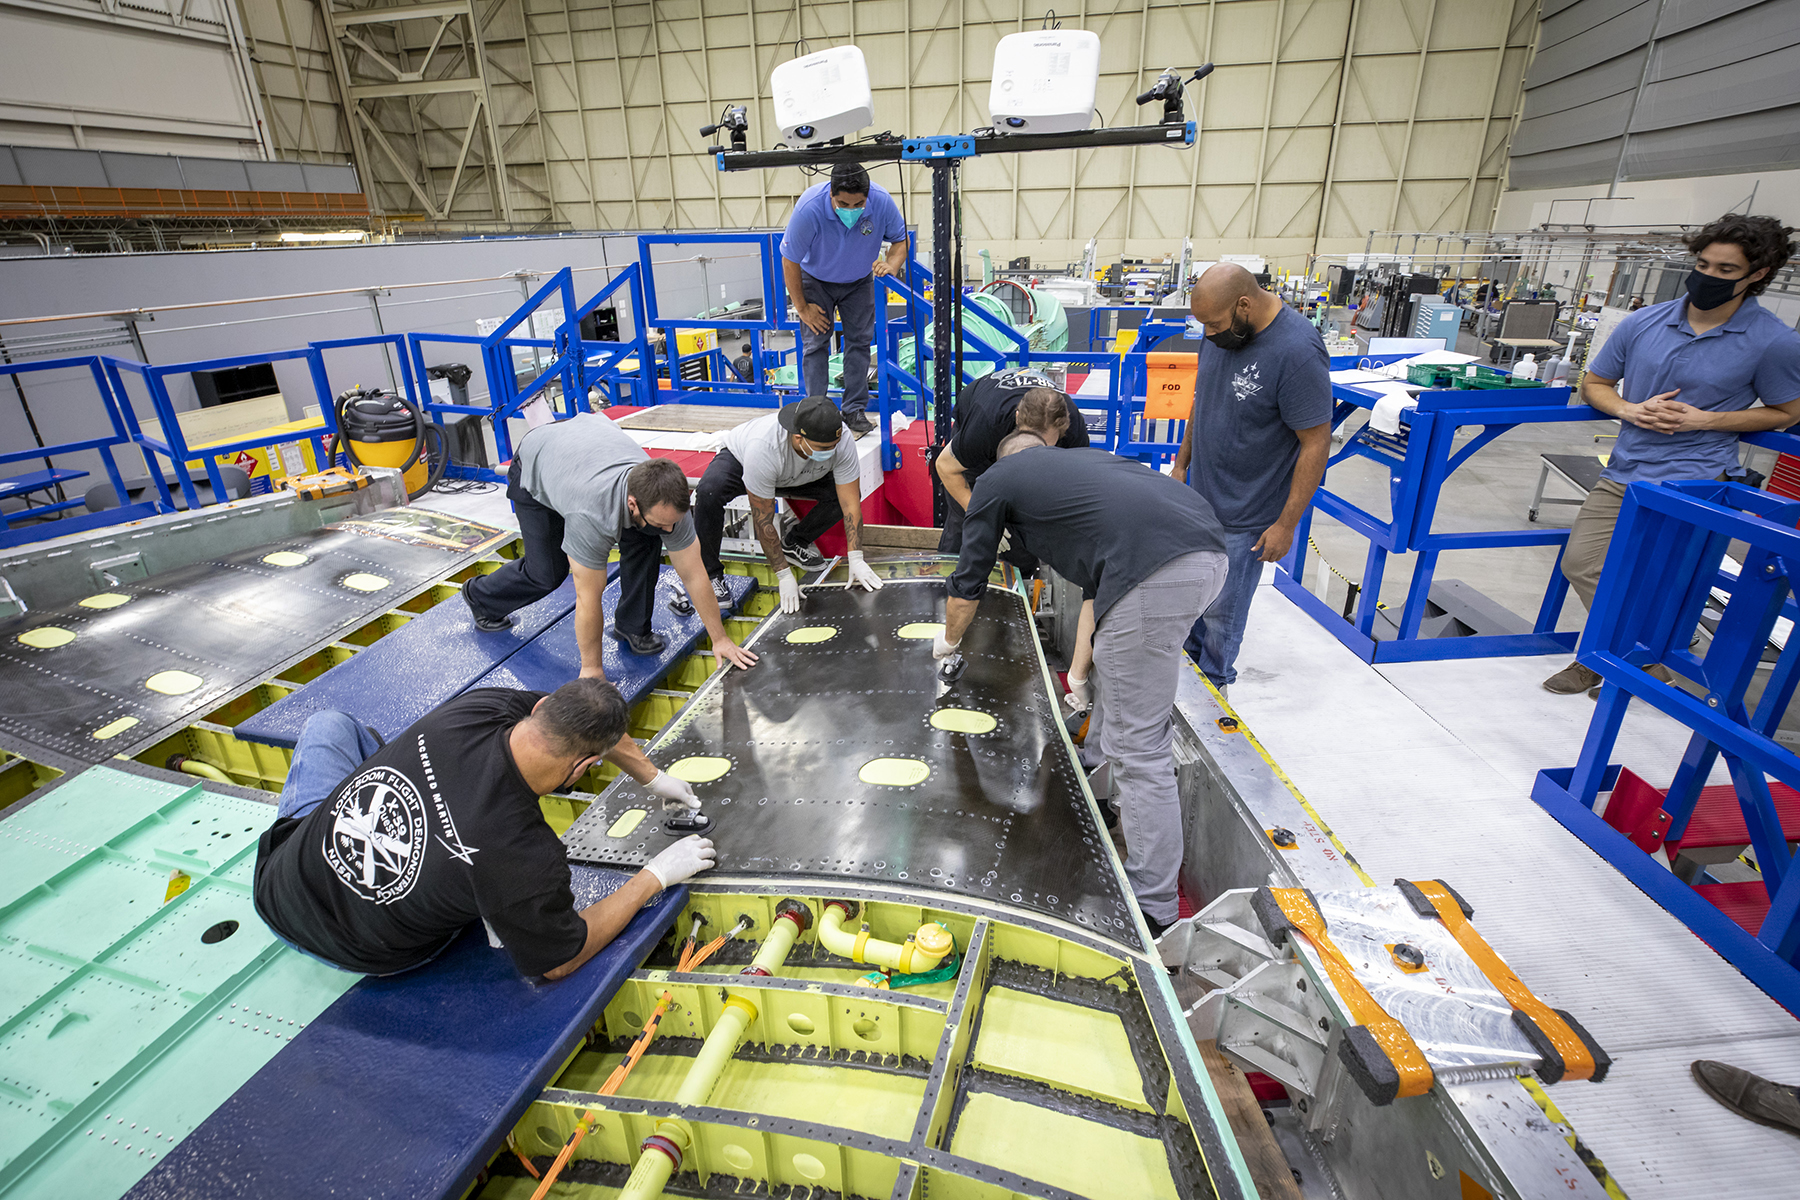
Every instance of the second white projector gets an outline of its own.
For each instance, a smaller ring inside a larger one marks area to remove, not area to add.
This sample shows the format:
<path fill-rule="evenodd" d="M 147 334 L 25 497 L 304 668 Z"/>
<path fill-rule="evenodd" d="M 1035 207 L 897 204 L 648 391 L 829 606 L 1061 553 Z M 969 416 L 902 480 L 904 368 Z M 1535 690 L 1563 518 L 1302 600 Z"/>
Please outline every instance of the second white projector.
<path fill-rule="evenodd" d="M 1006 35 L 996 46 L 989 103 L 991 123 L 999 133 L 1052 133 L 1085 130 L 1091 125 L 1099 66 L 1100 44 L 1097 34 L 1079 30 L 1047 30 Z"/>
<path fill-rule="evenodd" d="M 873 123 L 872 94 L 865 59 L 860 49 L 844 45 L 778 64 L 771 73 L 771 94 L 783 141 L 813 144 L 853 134 Z"/>

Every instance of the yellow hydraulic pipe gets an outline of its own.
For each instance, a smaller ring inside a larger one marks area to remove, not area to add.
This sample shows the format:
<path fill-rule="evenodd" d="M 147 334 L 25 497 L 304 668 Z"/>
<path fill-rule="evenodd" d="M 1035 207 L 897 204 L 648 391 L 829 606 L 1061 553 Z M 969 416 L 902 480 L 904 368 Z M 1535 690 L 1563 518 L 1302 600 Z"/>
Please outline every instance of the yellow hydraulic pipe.
<path fill-rule="evenodd" d="M 729 994 L 722 1012 L 708 1034 L 675 1099 L 678 1105 L 695 1106 L 705 1103 L 759 1011 L 753 999 L 743 991 Z M 654 1134 L 644 1141 L 639 1158 L 620 1195 L 620 1200 L 653 1200 L 661 1196 L 670 1177 L 679 1166 L 692 1141 L 686 1122 L 676 1117 L 658 1120 Z M 740 974 L 770 976 L 782 967 L 799 934 L 811 923 L 810 911 L 796 902 L 785 901 L 755 958 Z"/>
<path fill-rule="evenodd" d="M 820 922 L 818 940 L 828 950 L 858 963 L 869 963 L 907 974 L 921 974 L 935 969 L 953 948 L 953 942 L 947 930 L 934 922 L 924 924 L 902 944 L 871 938 L 866 921 L 854 935 L 843 927 L 850 913 L 848 905 L 840 900 L 827 903 Z"/>
<path fill-rule="evenodd" d="M 168 765 L 178 771 L 229 785 L 234 783 L 230 776 L 217 766 L 191 757 L 176 755 L 171 758 Z"/>

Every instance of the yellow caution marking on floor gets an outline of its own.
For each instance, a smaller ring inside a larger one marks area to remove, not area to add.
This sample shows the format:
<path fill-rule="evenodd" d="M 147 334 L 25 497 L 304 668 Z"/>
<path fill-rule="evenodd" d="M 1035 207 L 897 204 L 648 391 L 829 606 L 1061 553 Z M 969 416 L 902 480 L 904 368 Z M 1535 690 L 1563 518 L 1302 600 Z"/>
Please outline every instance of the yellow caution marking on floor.
<path fill-rule="evenodd" d="M 133 598 L 128 595 L 116 593 L 101 593 L 83 599 L 78 602 L 80 606 L 95 609 L 105 610 L 115 608 L 127 603 Z"/>
<path fill-rule="evenodd" d="M 823 642 L 835 637 L 838 631 L 836 627 L 825 625 L 802 626 L 788 633 L 785 640 L 790 643 L 799 644 L 811 644 Z"/>
<path fill-rule="evenodd" d="M 922 760 L 911 758 L 897 758 L 885 757 L 873 759 L 863 765 L 859 772 L 859 779 L 866 784 L 902 788 L 915 786 L 925 781 L 930 776 L 930 766 Z"/>
<path fill-rule="evenodd" d="M 127 716 L 118 719 L 95 731 L 91 736 L 97 740 L 108 740 L 129 729 L 139 723 L 139 718 Z"/>
<path fill-rule="evenodd" d="M 941 623 L 916 622 L 902 626 L 896 632 L 900 638 L 931 640 L 943 634 L 945 626 Z"/>
<path fill-rule="evenodd" d="M 719 779 L 731 770 L 733 764 L 729 758 L 713 756 L 691 756 L 676 761 L 666 769 L 668 774 L 677 779 L 694 784 L 706 783 Z"/>
<path fill-rule="evenodd" d="M 929 720 L 931 726 L 944 731 L 975 735 L 991 733 L 997 726 L 997 720 L 989 714 L 973 710 L 958 708 L 940 708 L 933 712 Z"/>
<path fill-rule="evenodd" d="M 59 627 L 46 625 L 34 628 L 18 635 L 17 641 L 29 647 L 40 649 L 53 649 L 67 644 L 75 639 L 76 635 L 72 631 Z"/>
<path fill-rule="evenodd" d="M 182 670 L 167 670 L 152 675 L 145 681 L 145 688 L 166 695 L 183 695 L 200 687 L 204 681 L 201 677 Z"/>
<path fill-rule="evenodd" d="M 263 557 L 262 561 L 267 564 L 280 567 L 294 567 L 302 565 L 310 561 L 309 556 L 293 551 L 282 550 L 273 552 Z"/>
<path fill-rule="evenodd" d="M 358 572 L 347 576 L 340 581 L 343 586 L 356 590 L 366 592 L 375 592 L 386 588 L 390 582 L 387 578 L 369 573 Z"/>

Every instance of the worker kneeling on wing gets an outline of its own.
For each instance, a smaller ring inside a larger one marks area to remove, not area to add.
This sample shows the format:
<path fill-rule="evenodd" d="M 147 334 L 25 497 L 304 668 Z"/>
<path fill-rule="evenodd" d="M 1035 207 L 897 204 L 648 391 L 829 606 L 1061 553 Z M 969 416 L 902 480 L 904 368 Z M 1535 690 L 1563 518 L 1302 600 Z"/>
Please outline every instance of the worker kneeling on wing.
<path fill-rule="evenodd" d="M 1177 877 L 1183 858 L 1182 825 L 1173 764 L 1171 716 L 1187 630 L 1225 584 L 1228 563 L 1222 531 L 1210 503 L 1177 480 L 1103 450 L 1057 450 L 1035 433 L 1019 431 L 1000 442 L 998 461 L 973 488 L 958 564 L 948 583 L 945 631 L 933 646 L 935 658 L 955 654 L 984 594 L 1002 530 L 1010 530 L 1013 545 L 1034 554 L 1081 589 L 1094 608 L 1093 675 L 1095 694 L 1088 736 L 1090 746 L 1096 737 L 1118 787 L 1129 882 L 1152 933 L 1158 936 L 1177 918 Z"/>
<path fill-rule="evenodd" d="M 592 906 L 576 910 L 563 845 L 540 811 L 539 796 L 567 787 L 604 757 L 678 811 L 699 809 L 691 786 L 657 770 L 627 733 L 628 705 L 613 684 L 589 678 L 568 683 L 552 694 L 499 688 L 472 690 L 437 708 L 384 747 L 374 732 L 340 711 L 315 713 L 303 728 L 273 826 L 260 839 L 254 881 L 255 909 L 275 933 L 293 947 L 347 971 L 385 976 L 432 960 L 471 922 L 482 920 L 493 944 L 504 946 L 521 974 L 558 979 L 572 972 L 608 944 L 659 891 L 713 865 L 713 843 L 693 835 L 670 846 L 620 888 Z"/>
<path fill-rule="evenodd" d="M 650 625 L 663 551 L 691 596 L 719 659 L 747 669 L 757 657 L 736 644 L 725 629 L 713 591 L 707 586 L 690 514 L 690 493 L 685 474 L 672 460 L 652 457 L 606 416 L 588 413 L 532 429 L 522 437 L 508 473 L 508 494 L 520 526 L 523 554 L 497 571 L 465 583 L 462 593 L 478 628 L 485 632 L 506 631 L 511 613 L 552 593 L 573 572 L 576 597 L 574 624 L 584 677 L 604 677 L 602 658 L 605 619 L 602 606 L 611 551 L 618 548 L 620 589 L 611 634 L 637 655 L 659 655 L 667 646 Z"/>
<path fill-rule="evenodd" d="M 812 542 L 841 519 L 847 544 L 850 583 L 871 591 L 881 589 L 882 581 L 866 563 L 860 545 L 860 465 L 853 437 L 846 435 L 844 418 L 827 397 L 813 396 L 785 405 L 776 413 L 741 424 L 724 435 L 724 446 L 708 467 L 697 488 L 693 517 L 703 563 L 712 583 L 712 593 L 721 603 L 728 597 L 720 555 L 726 505 L 737 497 L 748 495 L 755 531 L 779 586 L 781 612 L 790 613 L 800 610 L 800 590 L 792 567 L 815 571 L 825 561 Z M 812 508 L 784 538 L 775 527 L 776 496 L 812 500 Z"/>
<path fill-rule="evenodd" d="M 1046 443 L 1067 449 L 1085 449 L 1090 443 L 1084 419 L 1071 399 L 1053 386 L 1047 377 L 1027 369 L 988 374 L 960 391 L 955 402 L 955 433 L 936 459 L 935 470 L 951 502 L 946 507 L 938 551 L 951 556 L 961 552 L 964 516 L 977 480 L 996 462 L 1000 441 L 1016 429 L 1038 432 Z M 1033 571 L 1037 565 L 1018 552 L 1002 546 L 1002 554 L 1022 570 Z"/>

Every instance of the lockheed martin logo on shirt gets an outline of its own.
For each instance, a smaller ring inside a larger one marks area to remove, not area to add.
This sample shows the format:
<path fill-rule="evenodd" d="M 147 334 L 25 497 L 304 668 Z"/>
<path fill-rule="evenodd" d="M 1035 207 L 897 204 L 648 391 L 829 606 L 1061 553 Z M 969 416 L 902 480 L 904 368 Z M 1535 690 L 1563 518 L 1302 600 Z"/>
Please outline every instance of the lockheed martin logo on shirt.
<path fill-rule="evenodd" d="M 385 905 L 405 897 L 417 882 L 424 854 L 427 814 L 423 798 L 410 780 L 390 767 L 376 766 L 356 776 L 334 805 L 334 820 L 324 848 L 325 858 L 337 877 L 361 898 Z"/>
<path fill-rule="evenodd" d="M 997 385 L 1003 388 L 1035 387 L 1054 388 L 1054 385 L 1047 376 L 1030 370 L 1014 370 L 997 374 L 994 378 Z"/>
<path fill-rule="evenodd" d="M 1232 379 L 1230 385 L 1236 400 L 1240 403 L 1257 395 L 1261 390 L 1259 363 L 1251 363 L 1240 370 Z"/>

